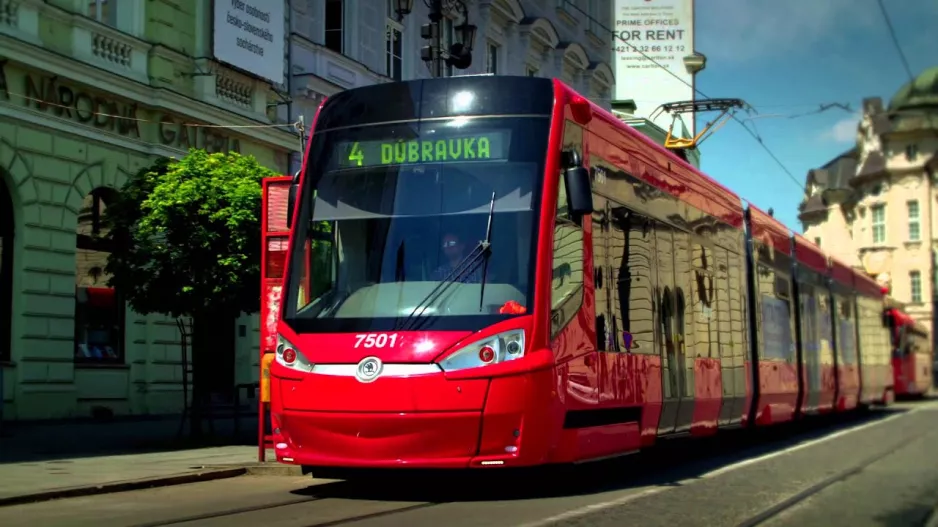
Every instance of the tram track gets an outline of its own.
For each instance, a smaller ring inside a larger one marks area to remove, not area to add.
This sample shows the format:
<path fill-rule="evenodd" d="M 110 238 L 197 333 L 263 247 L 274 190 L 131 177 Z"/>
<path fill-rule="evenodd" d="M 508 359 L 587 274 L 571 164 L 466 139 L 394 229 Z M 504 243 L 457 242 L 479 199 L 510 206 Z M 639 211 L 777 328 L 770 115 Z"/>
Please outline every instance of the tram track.
<path fill-rule="evenodd" d="M 847 480 L 859 474 L 872 465 L 892 455 L 900 449 L 922 440 L 930 434 L 927 433 L 907 438 L 848 468 L 838 472 L 767 508 L 737 524 L 736 527 L 755 527 L 764 524 L 782 513 L 795 507 L 810 498 L 819 494 L 833 485 Z"/>
<path fill-rule="evenodd" d="M 793 518 L 821 519 L 826 502 L 858 496 L 871 496 L 864 511 L 870 512 L 876 503 L 873 478 L 894 477 L 896 467 L 915 467 L 914 460 L 927 447 L 915 441 L 934 441 L 938 436 L 924 417 L 907 418 L 913 408 L 897 408 L 845 416 L 833 423 L 821 421 L 770 429 L 763 433 L 729 432 L 713 438 L 663 442 L 659 447 L 633 456 L 561 469 L 507 470 L 461 473 L 457 479 L 441 474 L 434 478 L 401 476 L 320 482 L 297 478 L 288 481 L 251 476 L 215 483 L 196 484 L 157 491 L 168 500 L 180 500 L 179 510 L 159 511 L 160 503 L 151 497 L 142 509 L 154 512 L 131 516 L 124 512 L 127 497 L 113 496 L 60 501 L 63 508 L 74 502 L 76 514 L 87 514 L 103 527 L 232 527 L 261 524 L 282 527 L 326 527 L 399 525 L 436 525 L 450 517 L 451 527 L 467 527 L 486 524 L 536 527 L 566 525 L 614 526 L 626 519 L 648 525 L 685 524 L 778 527 L 792 525 Z M 922 525 L 921 497 L 914 510 L 906 507 L 904 519 L 913 517 L 913 525 Z M 896 510 L 906 506 L 896 490 L 881 503 Z M 44 515 L 66 526 L 70 515 L 61 511 Z M 937 482 L 909 491 L 919 497 L 938 488 Z M 916 472 L 917 481 L 926 481 L 928 464 Z M 98 521 L 109 506 L 111 521 Z M 257 485 L 265 486 L 259 495 L 249 490 Z M 208 501 L 204 506 L 192 505 L 204 496 Z M 11 522 L 11 527 L 27 527 L 26 523 Z M 231 498 L 216 498 L 230 489 Z M 147 496 L 142 490 L 132 496 Z M 23 505 L 21 511 L 37 508 Z M 930 500 L 923 507 L 931 511 Z"/>
<path fill-rule="evenodd" d="M 303 506 L 314 503 L 321 504 L 324 509 L 353 500 L 339 497 L 344 494 L 349 494 L 353 495 L 361 491 L 361 485 L 354 483 L 342 481 L 322 484 L 305 489 L 300 492 L 310 492 L 328 495 L 312 495 L 307 497 L 267 504 L 234 508 L 224 510 L 168 519 L 159 521 L 135 524 L 131 527 L 169 527 L 205 521 L 227 518 L 235 518 L 241 515 Z M 436 502 L 416 503 L 397 508 L 312 523 L 303 527 L 333 527 L 373 519 L 446 504 L 446 500 Z M 365 483 L 364 487 L 372 486 Z"/>

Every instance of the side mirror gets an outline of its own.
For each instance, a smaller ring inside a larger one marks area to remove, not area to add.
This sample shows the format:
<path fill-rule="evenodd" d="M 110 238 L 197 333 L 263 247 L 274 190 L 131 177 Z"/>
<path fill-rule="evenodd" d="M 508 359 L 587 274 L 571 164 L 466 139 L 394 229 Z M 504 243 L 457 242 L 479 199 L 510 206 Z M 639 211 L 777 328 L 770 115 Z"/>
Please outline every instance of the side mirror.
<path fill-rule="evenodd" d="M 288 193 L 287 214 L 287 223 L 288 227 L 292 227 L 293 217 L 295 208 L 295 204 L 298 192 L 298 183 L 294 183 L 290 185 Z"/>
<path fill-rule="evenodd" d="M 591 178 L 588 170 L 581 166 L 574 166 L 565 170 L 564 176 L 567 194 L 569 202 L 570 213 L 575 217 L 580 217 L 593 213 L 593 199 L 591 187 Z"/>

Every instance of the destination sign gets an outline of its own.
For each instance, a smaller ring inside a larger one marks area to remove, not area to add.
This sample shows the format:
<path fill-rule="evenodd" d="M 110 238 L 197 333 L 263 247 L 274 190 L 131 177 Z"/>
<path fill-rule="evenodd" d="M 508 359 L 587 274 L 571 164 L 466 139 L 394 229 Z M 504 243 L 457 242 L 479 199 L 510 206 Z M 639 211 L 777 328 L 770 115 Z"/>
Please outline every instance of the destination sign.
<path fill-rule="evenodd" d="M 510 135 L 509 131 L 498 131 L 467 135 L 452 136 L 437 138 L 417 138 L 409 140 L 390 140 L 343 142 L 338 144 L 338 166 L 344 168 L 432 163 L 504 160 L 508 158 Z"/>

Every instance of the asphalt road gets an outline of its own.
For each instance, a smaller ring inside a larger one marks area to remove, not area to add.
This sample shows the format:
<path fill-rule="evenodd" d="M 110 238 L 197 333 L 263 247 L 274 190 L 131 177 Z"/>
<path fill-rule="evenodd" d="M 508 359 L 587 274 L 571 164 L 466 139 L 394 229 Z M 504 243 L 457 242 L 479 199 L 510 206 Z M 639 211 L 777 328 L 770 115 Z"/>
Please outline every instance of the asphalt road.
<path fill-rule="evenodd" d="M 345 482 L 312 483 L 309 478 L 251 477 L 0 508 L 0 525 L 7 527 L 31 526 L 160 527 L 216 527 L 437 526 L 535 527 L 546 526 L 767 526 L 924 526 L 938 501 L 938 401 L 902 404 L 830 425 L 774 430 L 749 440 L 736 435 L 705 443 L 676 442 L 653 453 L 566 471 L 485 474 L 446 481 L 395 480 L 391 483 L 356 484 Z"/>

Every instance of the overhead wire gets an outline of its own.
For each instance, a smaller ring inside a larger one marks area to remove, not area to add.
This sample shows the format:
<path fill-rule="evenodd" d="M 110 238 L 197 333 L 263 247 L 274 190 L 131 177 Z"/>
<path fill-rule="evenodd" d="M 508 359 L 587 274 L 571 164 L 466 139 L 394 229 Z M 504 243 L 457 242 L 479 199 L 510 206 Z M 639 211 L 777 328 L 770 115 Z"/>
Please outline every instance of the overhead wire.
<path fill-rule="evenodd" d="M 591 21 L 597 26 L 610 34 L 613 38 L 622 42 L 657 67 L 660 68 L 704 98 L 710 98 L 710 97 L 690 83 L 689 83 L 626 40 L 620 38 L 616 32 L 592 16 L 570 0 L 564 0 L 565 4 L 570 6 L 575 10 Z M 753 138 L 788 177 L 801 189 L 805 190 L 804 186 L 766 144 L 760 135 L 749 127 L 734 112 L 728 115 L 734 120 Z"/>
<path fill-rule="evenodd" d="M 878 4 L 889 34 L 895 48 L 899 56 L 903 66 L 911 82 L 914 82 L 915 78 L 905 54 L 898 40 L 897 35 L 887 11 L 882 0 L 878 0 Z"/>

